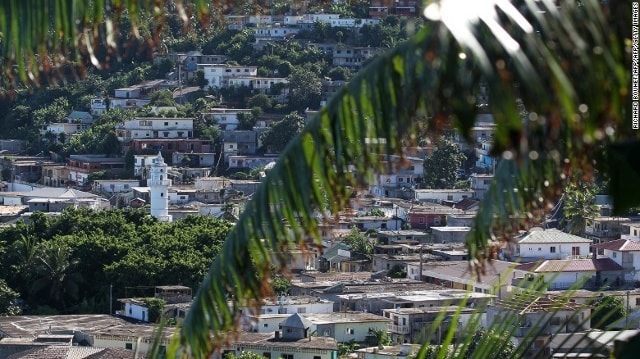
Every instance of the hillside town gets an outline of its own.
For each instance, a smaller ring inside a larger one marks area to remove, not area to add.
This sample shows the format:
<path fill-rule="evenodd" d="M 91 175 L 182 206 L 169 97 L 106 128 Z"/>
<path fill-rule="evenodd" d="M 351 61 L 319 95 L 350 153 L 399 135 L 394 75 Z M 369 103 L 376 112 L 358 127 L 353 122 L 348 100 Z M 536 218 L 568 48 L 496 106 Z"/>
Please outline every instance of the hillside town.
<path fill-rule="evenodd" d="M 362 359 L 413 359 L 424 342 L 440 346 L 449 332 L 455 341 L 469 321 L 479 320 L 485 329 L 499 325 L 508 316 L 518 316 L 518 326 L 510 340 L 516 344 L 534 335 L 530 356 L 587 353 L 599 342 L 608 354 L 615 349 L 605 340 L 608 333 L 636 334 L 640 326 L 640 214 L 612 215 L 612 200 L 594 184 L 587 190 L 569 188 L 545 219 L 503 241 L 481 277 L 472 269 L 465 241 L 473 227 L 476 214 L 492 184 L 500 158 L 491 150 L 496 124 L 488 108 L 489 100 L 484 84 L 476 96 L 479 110 L 468 137 L 447 126 L 440 135 L 406 148 L 403 155 L 385 155 L 386 172 L 378 173 L 366 187 L 356 189 L 347 210 L 327 216 L 318 209 L 320 243 L 309 238 L 309 245 L 288 250 L 288 276 L 281 292 L 263 300 L 259 309 L 249 305 L 242 309 L 238 336 L 213 357 L 218 358 L 250 352 L 269 359 L 334 359 L 339 356 Z M 276 166 L 282 149 L 335 93 L 348 84 L 348 76 L 317 77 L 317 92 L 307 95 L 292 64 L 254 65 L 231 60 L 231 55 L 194 48 L 177 51 L 166 48 L 154 54 L 153 64 L 171 64 L 163 74 L 102 93 L 87 93 L 84 108 L 67 107 L 63 115 L 37 124 L 39 153 L 33 153 L 33 139 L 0 138 L 0 226 L 3 231 L 41 225 L 74 210 L 107 211 L 141 211 L 151 221 L 167 226 L 201 216 L 235 223 L 270 170 Z M 131 358 L 133 351 L 143 357 L 159 337 L 165 347 L 173 333 L 170 325 L 160 335 L 156 331 L 159 318 L 174 324 L 185 318 L 198 287 L 151 278 L 146 283 L 116 288 L 102 289 L 105 297 L 109 292 L 108 312 L 38 312 L 22 298 L 15 298 L 13 315 L 0 317 L 0 358 L 100 357 Z M 362 17 L 346 17 L 338 13 L 290 11 L 280 15 L 225 15 L 225 28 L 238 34 L 249 34 L 254 53 L 268 54 L 294 43 L 329 62 L 331 68 L 354 74 L 388 47 L 347 40 L 347 35 L 357 37 L 379 25 L 416 17 L 421 3 L 413 0 L 370 0 Z M 604 325 L 587 320 L 604 295 L 622 303 L 624 315 Z M 91 132 L 106 131 L 109 139 L 99 138 L 103 151 L 76 151 L 78 141 L 86 141 Z M 569 207 L 571 192 L 590 192 L 584 212 L 576 214 Z M 533 293 L 526 289 L 536 283 L 544 283 L 544 293 Z M 581 346 L 565 339 L 571 336 L 584 338 Z M 117 121 L 103 120 L 114 115 Z"/>

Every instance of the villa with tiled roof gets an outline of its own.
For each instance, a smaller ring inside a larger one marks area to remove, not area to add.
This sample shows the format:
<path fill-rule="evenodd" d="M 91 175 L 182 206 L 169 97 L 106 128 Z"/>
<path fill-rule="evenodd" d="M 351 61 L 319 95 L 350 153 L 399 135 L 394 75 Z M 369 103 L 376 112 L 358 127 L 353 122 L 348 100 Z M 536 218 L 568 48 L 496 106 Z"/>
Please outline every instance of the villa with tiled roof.
<path fill-rule="evenodd" d="M 623 277 L 625 282 L 635 282 L 640 281 L 640 241 L 627 239 L 621 239 L 594 245 L 593 248 L 598 258 L 608 258 L 620 265 L 623 269 L 624 275 Z"/>
<path fill-rule="evenodd" d="M 566 233 L 556 229 L 548 229 L 534 228 L 527 233 L 516 239 L 505 251 L 508 257 L 519 258 L 521 262 L 548 259 L 561 259 L 585 257 L 590 255 L 590 246 L 592 241 L 588 239 L 574 235 Z"/>
<path fill-rule="evenodd" d="M 550 289 L 567 289 L 574 286 L 587 287 L 599 286 L 603 284 L 619 282 L 623 272 L 623 267 L 619 264 L 609 258 L 604 258 L 594 259 L 591 258 L 587 259 L 545 260 L 544 261 L 524 263 L 515 267 L 513 285 L 527 286 L 527 281 L 542 280 L 548 284 Z"/>

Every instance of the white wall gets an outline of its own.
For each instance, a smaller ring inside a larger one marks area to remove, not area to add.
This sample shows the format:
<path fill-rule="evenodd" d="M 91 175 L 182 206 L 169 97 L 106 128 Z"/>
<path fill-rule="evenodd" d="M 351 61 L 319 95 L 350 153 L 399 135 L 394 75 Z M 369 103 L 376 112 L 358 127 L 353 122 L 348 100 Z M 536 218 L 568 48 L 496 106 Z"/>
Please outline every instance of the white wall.
<path fill-rule="evenodd" d="M 589 243 L 518 243 L 519 251 L 519 256 L 521 257 L 545 259 L 566 259 L 572 256 L 572 247 L 579 247 L 579 256 L 586 256 L 590 254 L 589 250 L 590 246 Z M 555 252 L 551 252 L 552 246 L 555 250 Z"/>
<path fill-rule="evenodd" d="M 129 302 L 125 303 L 124 314 L 127 318 L 132 318 L 138 320 L 148 322 L 148 308 Z"/>

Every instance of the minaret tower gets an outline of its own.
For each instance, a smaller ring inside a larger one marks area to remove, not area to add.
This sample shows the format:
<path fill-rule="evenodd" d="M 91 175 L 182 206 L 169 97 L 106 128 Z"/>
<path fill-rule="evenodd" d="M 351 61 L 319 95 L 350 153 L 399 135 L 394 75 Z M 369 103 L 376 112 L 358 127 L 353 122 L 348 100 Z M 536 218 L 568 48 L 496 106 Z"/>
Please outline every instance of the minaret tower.
<path fill-rule="evenodd" d="M 168 167 L 163 158 L 160 152 L 154 160 L 150 170 L 150 174 L 147 183 L 150 188 L 151 209 L 150 214 L 162 222 L 171 222 L 173 217 L 168 214 L 168 187 L 171 186 L 171 180 L 168 179 Z"/>

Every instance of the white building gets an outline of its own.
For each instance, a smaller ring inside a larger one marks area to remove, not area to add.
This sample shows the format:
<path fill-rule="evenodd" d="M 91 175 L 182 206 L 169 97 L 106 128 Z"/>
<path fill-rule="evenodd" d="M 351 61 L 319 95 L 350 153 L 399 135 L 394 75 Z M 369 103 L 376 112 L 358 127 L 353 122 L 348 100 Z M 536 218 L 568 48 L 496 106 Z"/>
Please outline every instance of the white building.
<path fill-rule="evenodd" d="M 521 238 L 516 240 L 514 257 L 517 257 L 535 260 L 542 259 L 563 259 L 584 257 L 590 255 L 590 246 L 593 242 L 588 239 L 563 232 L 556 229 L 545 229 L 535 228 Z"/>
<path fill-rule="evenodd" d="M 489 174 L 473 174 L 470 176 L 471 182 L 471 189 L 474 193 L 474 197 L 479 199 L 483 199 L 485 194 L 489 188 L 493 180 L 493 175 Z"/>
<path fill-rule="evenodd" d="M 214 108 L 200 114 L 204 120 L 205 119 L 214 120 L 217 124 L 223 131 L 227 130 L 231 131 L 236 129 L 239 124 L 238 115 L 241 114 L 251 114 L 252 110 L 250 109 L 236 109 L 218 108 Z"/>
<path fill-rule="evenodd" d="M 134 155 L 134 176 L 139 176 L 145 179 L 149 176 L 150 170 L 152 165 L 157 157 L 157 155 Z"/>
<path fill-rule="evenodd" d="M 457 203 L 464 199 L 473 197 L 473 191 L 469 190 L 459 189 L 414 189 L 414 199 L 418 201 L 425 202 L 434 202 L 439 203 L 444 201 L 449 202 Z"/>
<path fill-rule="evenodd" d="M 624 280 L 627 282 L 635 282 L 640 281 L 640 240 L 620 239 L 594 245 L 593 247 L 596 252 L 596 257 L 601 258 L 608 258 L 621 265 L 624 271 Z"/>
<path fill-rule="evenodd" d="M 204 89 L 213 89 L 228 87 L 228 80 L 235 77 L 245 77 L 249 76 L 253 77 L 257 76 L 257 66 L 235 66 L 223 64 L 198 64 L 199 68 L 203 69 L 204 73 L 204 77 L 208 84 Z"/>
<path fill-rule="evenodd" d="M 389 156 L 384 167 L 388 169 L 386 173 L 376 175 L 373 182 L 370 187 L 370 193 L 378 197 L 400 197 L 399 192 L 414 188 L 417 183 L 423 176 L 424 172 L 423 159 L 416 157 L 406 157 L 401 160 L 399 156 Z"/>
<path fill-rule="evenodd" d="M 173 217 L 168 214 L 169 200 L 168 189 L 172 181 L 167 178 L 168 168 L 160 152 L 157 156 L 150 170 L 150 177 L 147 183 L 150 188 L 151 215 L 155 217 L 160 221 L 165 222 L 171 222 Z"/>
<path fill-rule="evenodd" d="M 193 137 L 193 118 L 137 118 L 135 119 L 126 121 L 116 127 L 116 132 L 118 139 L 122 142 L 134 139 L 162 139 L 166 138 L 177 139 L 187 139 Z"/>

